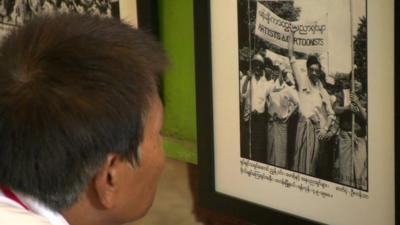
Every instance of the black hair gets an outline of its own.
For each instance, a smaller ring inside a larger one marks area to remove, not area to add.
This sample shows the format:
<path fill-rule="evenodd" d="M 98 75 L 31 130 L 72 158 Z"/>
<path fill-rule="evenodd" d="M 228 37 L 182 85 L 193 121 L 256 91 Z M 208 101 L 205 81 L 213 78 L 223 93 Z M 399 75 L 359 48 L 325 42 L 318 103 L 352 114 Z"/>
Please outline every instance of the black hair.
<path fill-rule="evenodd" d="M 143 138 L 144 123 L 150 103 L 156 95 L 160 72 L 164 71 L 167 61 L 161 46 L 150 36 L 116 19 L 82 15 L 58 15 L 52 16 L 37 17 L 9 34 L 4 40 L 0 48 L 0 184 L 35 198 L 54 210 L 60 211 L 69 207 L 76 202 L 81 193 L 105 161 L 108 153 L 115 153 L 134 163 L 139 163 L 138 147 Z"/>
<path fill-rule="evenodd" d="M 265 68 L 268 68 L 273 69 L 273 64 L 272 60 L 268 57 L 266 57 L 265 60 Z"/>
<path fill-rule="evenodd" d="M 280 67 L 277 65 L 273 65 L 273 69 L 272 67 L 273 71 L 280 71 Z"/>
<path fill-rule="evenodd" d="M 309 55 L 307 59 L 306 64 L 307 68 L 308 68 L 312 65 L 316 64 L 318 65 L 320 70 L 322 69 L 321 67 L 321 63 L 319 61 L 318 57 L 314 55 Z"/>

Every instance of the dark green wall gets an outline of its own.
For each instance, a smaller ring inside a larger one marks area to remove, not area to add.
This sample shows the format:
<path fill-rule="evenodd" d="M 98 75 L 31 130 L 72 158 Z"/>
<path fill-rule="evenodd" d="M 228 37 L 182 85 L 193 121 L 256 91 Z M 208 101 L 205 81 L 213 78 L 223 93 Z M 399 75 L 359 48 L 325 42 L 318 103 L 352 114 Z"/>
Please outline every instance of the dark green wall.
<path fill-rule="evenodd" d="M 195 79 L 194 56 L 194 41 L 193 18 L 193 0 L 159 0 L 160 34 L 161 38 L 170 61 L 170 66 L 164 77 L 164 89 L 165 111 L 164 127 L 163 132 L 167 156 L 193 163 L 197 163 L 196 138 L 196 119 L 195 96 Z"/>

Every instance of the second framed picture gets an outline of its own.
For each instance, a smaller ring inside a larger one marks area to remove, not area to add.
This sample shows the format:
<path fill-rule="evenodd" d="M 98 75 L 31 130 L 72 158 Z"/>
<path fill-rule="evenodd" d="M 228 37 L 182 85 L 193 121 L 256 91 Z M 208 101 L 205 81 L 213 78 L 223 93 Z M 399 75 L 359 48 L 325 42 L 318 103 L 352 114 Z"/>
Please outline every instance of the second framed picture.
<path fill-rule="evenodd" d="M 32 17 L 42 15 L 57 13 L 75 13 L 113 17 L 119 19 L 123 20 L 131 25 L 142 29 L 155 35 L 158 35 L 158 24 L 157 1 L 151 0 L 68 0 L 28 0 L 24 1 L 0 1 L 0 39 L 7 34 L 9 30 L 21 25 Z"/>

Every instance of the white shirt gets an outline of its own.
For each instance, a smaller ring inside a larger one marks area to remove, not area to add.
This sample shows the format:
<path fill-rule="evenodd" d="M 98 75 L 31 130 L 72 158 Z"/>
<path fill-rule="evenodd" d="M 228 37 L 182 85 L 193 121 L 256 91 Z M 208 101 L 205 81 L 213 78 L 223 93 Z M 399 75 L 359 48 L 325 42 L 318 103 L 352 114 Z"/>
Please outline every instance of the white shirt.
<path fill-rule="evenodd" d="M 299 90 L 299 109 L 301 113 L 304 117 L 309 118 L 316 115 L 320 122 L 320 126 L 324 127 L 328 119 L 328 117 L 335 118 L 335 114 L 332 107 L 330 96 L 323 86 L 319 80 L 314 86 L 310 81 L 306 73 L 301 73 L 298 68 L 294 59 L 292 59 L 291 63 L 293 71 Z"/>
<path fill-rule="evenodd" d="M 69 225 L 62 215 L 57 212 L 53 211 L 37 201 L 32 198 L 18 193 L 14 193 L 22 202 L 28 206 L 30 210 L 27 210 L 13 200 L 5 196 L 1 190 L 0 192 L 0 224 L 3 225 Z"/>
<path fill-rule="evenodd" d="M 251 112 L 250 105 L 251 105 L 250 100 L 249 93 L 250 95 L 249 86 L 247 82 L 247 89 L 244 93 L 244 86 L 248 77 L 248 75 L 243 75 L 240 80 L 240 101 L 242 105 L 243 103 L 243 117 L 244 121 L 248 121 L 250 117 Z"/>
<path fill-rule="evenodd" d="M 250 91 L 251 95 L 251 111 L 255 111 L 259 113 L 264 113 L 265 109 L 265 105 L 267 97 L 270 94 L 274 87 L 273 82 L 267 80 L 264 75 L 259 78 L 259 80 L 256 79 L 254 74 L 251 79 L 251 80 L 252 81 L 247 83 L 247 88 L 246 92 L 241 91 L 242 96 L 248 96 Z M 245 84 L 241 84 L 241 88 L 243 89 Z M 251 82 L 251 87 L 250 89 L 249 85 Z"/>
<path fill-rule="evenodd" d="M 271 92 L 269 97 L 268 100 L 268 113 L 272 116 L 276 115 L 279 119 L 287 119 L 287 118 L 292 112 L 295 108 L 299 101 L 298 95 L 296 90 L 292 87 L 289 86 L 284 83 L 281 85 L 278 79 L 275 82 L 275 88 L 281 90 L 276 92 Z"/>

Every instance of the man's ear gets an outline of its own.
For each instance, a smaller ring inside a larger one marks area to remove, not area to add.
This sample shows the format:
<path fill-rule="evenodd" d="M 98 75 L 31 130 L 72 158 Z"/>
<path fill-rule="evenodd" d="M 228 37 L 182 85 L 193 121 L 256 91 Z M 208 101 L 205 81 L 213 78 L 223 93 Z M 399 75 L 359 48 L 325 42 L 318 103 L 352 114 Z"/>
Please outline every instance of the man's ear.
<path fill-rule="evenodd" d="M 97 195 L 99 203 L 105 208 L 108 209 L 114 208 L 116 204 L 118 191 L 118 186 L 119 178 L 120 170 L 119 172 L 120 167 L 121 159 L 118 155 L 114 154 L 108 154 L 105 162 L 96 175 L 93 181 L 95 191 Z"/>

